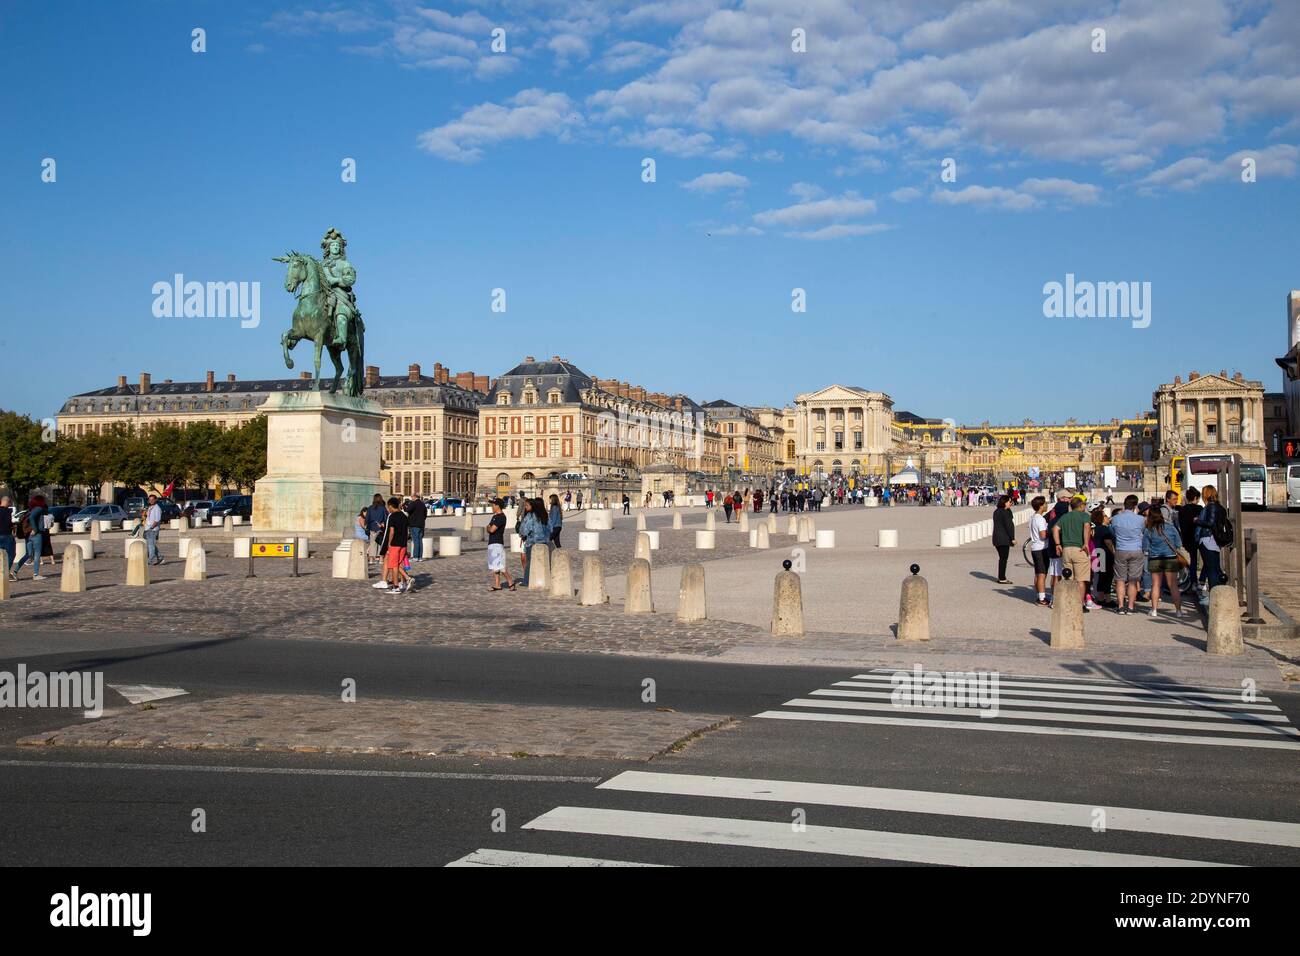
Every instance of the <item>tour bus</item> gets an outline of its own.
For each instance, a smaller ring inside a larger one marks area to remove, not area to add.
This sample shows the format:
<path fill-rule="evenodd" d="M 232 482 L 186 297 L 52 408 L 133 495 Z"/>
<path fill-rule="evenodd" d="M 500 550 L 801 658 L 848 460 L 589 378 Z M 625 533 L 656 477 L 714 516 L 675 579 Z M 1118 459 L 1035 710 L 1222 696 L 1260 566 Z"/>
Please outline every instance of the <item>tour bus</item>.
<path fill-rule="evenodd" d="M 1292 463 L 1287 465 L 1286 482 L 1287 507 L 1288 511 L 1300 510 L 1300 463 Z"/>
<path fill-rule="evenodd" d="M 1202 490 L 1207 483 L 1218 487 L 1216 465 L 1220 461 L 1228 460 L 1230 456 L 1222 454 L 1195 454 L 1175 457 L 1171 464 L 1170 487 L 1181 495 L 1189 486 Z M 1267 478 L 1264 466 L 1243 461 L 1239 466 L 1240 488 L 1240 503 L 1242 507 L 1264 509 L 1267 502 Z"/>

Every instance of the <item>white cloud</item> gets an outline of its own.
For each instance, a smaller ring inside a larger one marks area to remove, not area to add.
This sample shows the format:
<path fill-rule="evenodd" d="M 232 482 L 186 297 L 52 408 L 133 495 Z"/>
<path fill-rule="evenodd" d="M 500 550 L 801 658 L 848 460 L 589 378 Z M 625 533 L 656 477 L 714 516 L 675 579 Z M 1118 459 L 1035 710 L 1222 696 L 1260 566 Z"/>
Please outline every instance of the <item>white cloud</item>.
<path fill-rule="evenodd" d="M 1150 173 L 1138 180 L 1137 185 L 1149 189 L 1167 188 L 1186 191 L 1191 190 L 1213 181 L 1226 180 L 1240 181 L 1243 159 L 1251 158 L 1255 159 L 1257 179 L 1294 177 L 1300 164 L 1300 148 L 1290 144 L 1275 144 L 1266 148 L 1239 150 L 1219 161 L 1203 157 L 1186 157 Z"/>
<path fill-rule="evenodd" d="M 873 200 L 861 198 L 857 193 L 850 191 L 839 196 L 822 199 L 807 199 L 791 206 L 763 211 L 754 215 L 753 220 L 761 226 L 775 226 L 798 227 L 874 214 L 876 210 L 876 204 Z"/>
<path fill-rule="evenodd" d="M 628 133 L 621 142 L 625 145 L 630 145 L 663 152 L 678 157 L 691 157 L 708 156 L 719 159 L 729 159 L 739 155 L 740 149 L 734 146 L 720 146 L 709 134 L 701 132 L 687 134 L 681 130 L 669 127 L 662 127 L 657 129 Z"/>
<path fill-rule="evenodd" d="M 565 33 L 552 37 L 547 43 L 547 47 L 555 54 L 557 62 L 565 64 L 572 60 L 586 60 L 590 55 L 590 49 L 586 40 L 580 36 L 572 33 Z"/>
<path fill-rule="evenodd" d="M 810 231 L 795 231 L 784 233 L 788 237 L 806 240 L 823 241 L 854 237 L 872 234 L 888 230 L 891 226 L 884 224 L 865 224 L 841 223 L 834 224 Z"/>
<path fill-rule="evenodd" d="M 750 236 L 764 235 L 763 230 L 753 226 L 742 226 L 733 224 L 721 227 L 708 228 L 706 231 L 710 236 L 733 236 L 737 235 Z"/>
<path fill-rule="evenodd" d="M 744 189 L 750 185 L 750 181 L 745 176 L 729 171 L 702 174 L 683 184 L 683 188 L 694 192 L 709 193 L 724 189 Z"/>
<path fill-rule="evenodd" d="M 956 205 L 971 205 L 984 208 L 996 208 L 1013 211 L 1021 211 L 1034 208 L 1040 203 L 1033 196 L 1003 187 L 989 187 L 977 185 L 972 185 L 959 189 L 950 189 L 936 188 L 931 195 L 933 201 L 941 204 Z"/>
<path fill-rule="evenodd" d="M 1065 202 L 1076 205 L 1095 204 L 1100 200 L 1102 189 L 1094 184 L 1083 183 L 1061 178 L 1031 178 L 1024 180 L 1017 189 L 1035 196 L 1049 198 L 1057 198 Z"/>
<path fill-rule="evenodd" d="M 418 140 L 420 147 L 440 158 L 462 162 L 473 162 L 482 157 L 483 147 L 517 139 L 533 139 L 546 134 L 564 139 L 572 129 L 582 124 L 582 118 L 574 109 L 569 97 L 562 93 L 548 93 L 539 89 L 529 89 L 516 94 L 503 105 L 488 103 L 473 107 L 458 119 L 420 134 Z"/>
<path fill-rule="evenodd" d="M 666 52 L 655 45 L 640 41 L 629 40 L 617 43 L 610 47 L 599 60 L 596 65 L 599 70 L 608 73 L 613 73 L 639 69 L 664 56 Z"/>
<path fill-rule="evenodd" d="M 893 191 L 889 194 L 891 199 L 897 202 L 904 203 L 920 198 L 923 194 L 923 190 L 913 187 L 903 187 Z"/>

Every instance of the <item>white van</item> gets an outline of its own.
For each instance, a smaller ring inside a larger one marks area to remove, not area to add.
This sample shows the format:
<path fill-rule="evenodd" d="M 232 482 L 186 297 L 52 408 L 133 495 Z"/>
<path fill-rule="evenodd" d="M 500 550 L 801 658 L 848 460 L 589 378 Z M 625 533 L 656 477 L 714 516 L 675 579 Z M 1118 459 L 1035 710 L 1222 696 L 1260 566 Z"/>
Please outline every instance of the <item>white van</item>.
<path fill-rule="evenodd" d="M 1300 510 L 1300 463 L 1292 463 L 1287 466 L 1286 479 L 1286 503 L 1288 511 Z"/>

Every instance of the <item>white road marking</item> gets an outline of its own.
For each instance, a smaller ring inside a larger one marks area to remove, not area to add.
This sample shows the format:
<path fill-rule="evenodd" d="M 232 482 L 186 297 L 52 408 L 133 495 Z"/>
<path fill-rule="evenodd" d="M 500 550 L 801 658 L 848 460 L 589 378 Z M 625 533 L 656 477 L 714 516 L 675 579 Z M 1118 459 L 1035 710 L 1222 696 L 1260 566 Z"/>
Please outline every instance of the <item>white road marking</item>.
<path fill-rule="evenodd" d="M 1172 688 L 1168 689 L 1122 683 L 1101 685 L 1088 683 L 1032 681 L 999 675 L 999 688 L 1037 689 L 1047 691 L 1054 689 L 1098 693 L 1110 693 L 1129 692 L 1155 696 L 1180 698 L 1191 696 L 1222 700 L 1242 701 L 1241 692 L 1229 692 L 1222 689 L 1210 690 L 1195 688 L 1178 689 Z M 891 672 L 881 674 L 856 674 L 853 679 L 857 681 L 871 681 L 890 685 L 892 681 Z M 1256 701 L 1270 702 L 1268 696 L 1258 695 Z M 911 675 L 911 671 L 900 671 Z"/>
<path fill-rule="evenodd" d="M 1181 695 L 1138 692 L 1129 693 L 1117 691 L 1110 693 L 1074 693 L 1021 689 L 1010 687 L 999 680 L 998 695 L 1033 698 L 1060 698 L 1070 700 L 1092 700 L 1104 702 L 1145 702 L 1153 704 L 1185 704 L 1209 707 L 1226 707 L 1230 705 L 1235 709 L 1279 711 L 1278 707 L 1270 703 L 1241 703 L 1239 695 L 1218 695 L 1212 698 L 1207 695 Z M 892 691 L 892 684 L 888 682 L 839 681 L 832 683 L 831 687 L 862 688 L 883 691 L 887 688 Z M 1257 697 L 1256 701 L 1268 701 L 1266 697 Z"/>
<path fill-rule="evenodd" d="M 807 826 L 797 832 L 790 823 L 606 809 L 560 806 L 523 825 L 525 829 L 770 849 L 875 859 L 962 866 L 1222 866 L 1214 863 L 1150 856 L 997 842 L 829 826 Z"/>
<path fill-rule="evenodd" d="M 478 849 L 472 853 L 446 864 L 446 867 L 659 867 L 659 864 L 628 862 L 560 855 L 487 849 Z"/>
<path fill-rule="evenodd" d="M 919 707 L 899 708 L 891 704 L 805 698 L 797 698 L 786 702 L 783 706 L 791 706 L 891 713 L 926 713 L 964 715 L 986 723 L 1003 720 L 1050 721 L 1072 723 L 1165 728 L 1187 730 L 1203 730 L 1249 734 L 1258 734 L 1300 739 L 1300 731 L 1292 727 L 1253 726 L 1246 724 L 1223 723 L 1211 721 L 1169 720 L 1129 717 L 1109 717 L 1102 715 L 1072 714 L 1046 711 L 1027 713 L 1012 713 L 1000 712 L 996 718 L 980 718 L 981 709 L 960 707 Z"/>
<path fill-rule="evenodd" d="M 599 776 L 576 776 L 482 773 L 399 771 L 287 767 L 259 767 L 232 765 L 156 764 L 92 761 L 18 760 L 0 759 L 0 767 L 50 767 L 62 769 L 98 769 L 266 774 L 320 776 L 433 779 L 438 780 L 473 780 L 534 782 L 599 783 L 603 778 Z"/>
<path fill-rule="evenodd" d="M 1014 725 L 979 719 L 960 721 L 896 717 L 878 717 L 855 714 L 798 712 L 794 711 L 766 711 L 753 715 L 758 718 L 926 727 L 934 729 L 954 729 L 1066 736 L 1082 736 L 1133 740 L 1160 743 L 1177 743 L 1291 750 L 1300 749 L 1300 744 L 1281 740 L 1262 740 L 1237 737 L 1178 735 L 1128 731 L 1111 731 L 1041 725 Z"/>
<path fill-rule="evenodd" d="M 998 709 L 1013 708 L 1055 708 L 1062 710 L 1094 711 L 1106 713 L 1121 713 L 1194 717 L 1219 717 L 1258 723 L 1290 723 L 1283 713 L 1267 714 L 1238 711 L 1234 709 L 1186 709 L 1162 706 L 1096 704 L 1091 702 L 1068 702 L 1052 700 L 1006 700 L 999 692 L 997 703 Z M 811 692 L 811 696 L 822 697 L 864 699 L 891 699 L 892 691 L 858 691 L 819 689 Z M 918 705 L 903 708 L 913 710 L 927 710 L 931 708 Z"/>
<path fill-rule="evenodd" d="M 600 785 L 599 789 L 688 796 L 742 799 L 803 805 L 808 804 L 989 819 L 1092 828 L 1098 808 L 1104 810 L 1106 829 L 1300 848 L 1300 824 L 1273 821 L 1127 808 L 936 792 L 806 782 L 635 771 L 627 771 Z"/>
<path fill-rule="evenodd" d="M 132 704 L 138 704 L 180 696 L 187 695 L 187 691 L 181 688 L 158 687 L 144 684 L 109 684 L 108 686 L 124 697 Z"/>

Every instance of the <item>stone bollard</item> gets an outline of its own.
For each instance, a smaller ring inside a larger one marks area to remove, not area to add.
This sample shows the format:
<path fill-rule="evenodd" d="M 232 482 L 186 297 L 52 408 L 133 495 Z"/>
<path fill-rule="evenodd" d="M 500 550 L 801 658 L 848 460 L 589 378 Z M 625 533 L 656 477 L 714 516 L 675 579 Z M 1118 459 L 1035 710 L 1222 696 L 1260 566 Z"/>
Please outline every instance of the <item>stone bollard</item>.
<path fill-rule="evenodd" d="M 798 574 L 790 570 L 792 563 L 787 560 L 782 563 L 784 569 L 775 576 L 774 599 L 771 632 L 773 636 L 802 636 L 804 632 L 801 593 L 801 582 Z"/>
<path fill-rule="evenodd" d="M 486 540 L 486 528 L 482 526 L 476 526 L 468 529 L 469 533 L 469 540 L 472 542 L 482 542 Z"/>
<path fill-rule="evenodd" d="M 748 543 L 751 548 L 757 548 L 758 528 L 748 530 Z"/>
<path fill-rule="evenodd" d="M 703 620 L 707 618 L 707 608 L 704 565 L 698 563 L 683 565 L 676 617 L 680 621 L 689 622 Z"/>
<path fill-rule="evenodd" d="M 349 541 L 349 549 L 347 571 L 347 580 L 368 580 L 368 565 L 366 553 L 366 542 L 354 538 Z"/>
<path fill-rule="evenodd" d="M 739 529 L 742 533 L 746 533 L 750 530 L 749 525 L 749 512 L 742 510 L 739 516 Z"/>
<path fill-rule="evenodd" d="M 799 524 L 799 517 L 793 513 L 789 515 L 787 530 L 787 535 L 797 535 Z"/>
<path fill-rule="evenodd" d="M 459 535 L 445 535 L 438 538 L 438 555 L 440 558 L 460 556 L 461 552 L 461 540 Z"/>
<path fill-rule="evenodd" d="M 1211 588 L 1209 592 L 1209 614 L 1206 649 L 1207 653 L 1222 655 L 1241 655 L 1244 651 L 1240 611 L 1234 587 L 1220 585 Z"/>
<path fill-rule="evenodd" d="M 599 532 L 591 532 L 583 531 L 579 533 L 579 551 L 584 552 L 593 552 L 599 550 Z"/>
<path fill-rule="evenodd" d="M 651 540 L 646 532 L 637 532 L 635 546 L 635 559 L 647 561 L 649 563 L 652 558 Z"/>
<path fill-rule="evenodd" d="M 585 528 L 590 531 L 612 530 L 613 526 L 613 512 L 607 509 L 594 509 L 587 511 L 585 518 Z"/>
<path fill-rule="evenodd" d="M 466 514 L 464 516 L 462 526 L 463 530 L 468 531 L 472 531 L 474 527 L 474 522 L 472 514 Z"/>
<path fill-rule="evenodd" d="M 599 555 L 589 554 L 583 558 L 583 575 L 579 595 L 579 603 L 584 606 L 603 605 L 609 601 L 605 591 L 603 561 Z"/>
<path fill-rule="evenodd" d="M 958 532 L 956 528 L 943 528 L 940 532 L 939 548 L 956 548 L 960 544 Z"/>
<path fill-rule="evenodd" d="M 928 599 L 928 581 L 919 575 L 919 566 L 914 564 L 910 566 L 911 575 L 904 580 L 901 591 L 897 638 L 901 641 L 930 641 L 930 617 Z"/>
<path fill-rule="evenodd" d="M 10 599 L 11 585 L 9 578 L 10 565 L 7 552 L 0 551 L 0 601 L 4 601 Z"/>
<path fill-rule="evenodd" d="M 148 552 L 146 542 L 139 539 L 132 539 L 127 546 L 127 563 L 126 586 L 147 586 L 150 582 L 150 575 L 148 561 Z"/>
<path fill-rule="evenodd" d="M 90 523 L 90 540 L 95 541 L 101 540 L 102 531 L 98 520 L 92 520 Z"/>
<path fill-rule="evenodd" d="M 681 530 L 683 527 L 683 522 L 681 512 L 674 512 L 673 517 L 672 526 L 673 530 Z"/>
<path fill-rule="evenodd" d="M 625 613 L 630 614 L 652 613 L 654 609 L 651 587 L 651 568 L 648 560 L 638 558 L 633 560 L 627 573 L 625 604 Z"/>
<path fill-rule="evenodd" d="M 1053 595 L 1050 619 L 1050 646 L 1055 649 L 1070 650 L 1084 649 L 1083 596 L 1082 584 L 1067 577 L 1057 582 Z M 1068 567 L 1064 573 L 1070 574 Z"/>
<path fill-rule="evenodd" d="M 711 508 L 706 515 L 705 526 L 705 530 L 710 531 L 716 531 L 716 512 Z"/>
<path fill-rule="evenodd" d="M 530 555 L 528 572 L 529 578 L 528 590 L 550 590 L 550 552 L 548 547 L 542 543 L 533 547 Z"/>
<path fill-rule="evenodd" d="M 774 513 L 769 513 L 765 523 L 765 526 L 769 535 L 774 535 L 778 533 L 777 515 Z"/>
<path fill-rule="evenodd" d="M 550 570 L 551 584 L 549 594 L 549 598 L 568 600 L 573 598 L 571 559 L 570 554 L 566 549 L 558 548 L 552 554 L 550 560 Z"/>
<path fill-rule="evenodd" d="M 808 516 L 803 516 L 799 519 L 796 534 L 796 541 L 799 543 L 807 543 L 813 541 L 814 529 L 814 524 L 812 518 Z"/>
<path fill-rule="evenodd" d="M 184 575 L 184 581 L 206 581 L 206 555 L 201 540 L 193 539 L 188 549 L 185 562 Z"/>
<path fill-rule="evenodd" d="M 233 516 L 226 516 L 224 522 L 224 529 L 227 534 L 232 535 L 234 534 L 234 529 L 235 525 Z"/>
<path fill-rule="evenodd" d="M 762 524 L 757 530 L 756 541 L 754 546 L 758 549 L 770 549 L 770 537 L 768 524 Z"/>
<path fill-rule="evenodd" d="M 698 550 L 711 550 L 715 549 L 716 543 L 716 531 L 712 530 L 697 530 L 695 533 L 695 548 Z"/>
<path fill-rule="evenodd" d="M 880 548 L 894 548 L 898 547 L 898 531 L 895 529 L 878 529 L 878 541 L 877 546 Z"/>
<path fill-rule="evenodd" d="M 644 513 L 639 513 L 636 518 L 636 531 L 643 531 L 647 530 L 646 521 Z"/>
<path fill-rule="evenodd" d="M 61 572 L 60 591 L 66 593 L 83 593 L 86 589 L 85 570 L 81 548 L 71 543 L 64 551 Z M 7 568 L 4 575 L 7 579 Z"/>

